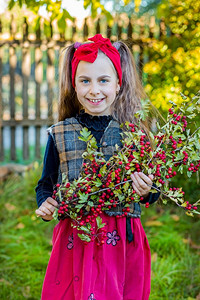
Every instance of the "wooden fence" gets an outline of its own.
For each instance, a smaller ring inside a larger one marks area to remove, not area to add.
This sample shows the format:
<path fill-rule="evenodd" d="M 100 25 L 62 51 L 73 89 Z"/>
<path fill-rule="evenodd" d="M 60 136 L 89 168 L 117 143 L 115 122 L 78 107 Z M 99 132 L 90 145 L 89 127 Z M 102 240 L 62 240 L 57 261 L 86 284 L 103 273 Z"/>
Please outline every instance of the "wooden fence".
<path fill-rule="evenodd" d="M 118 39 L 124 40 L 132 48 L 139 70 L 141 70 L 145 60 L 149 60 L 148 49 L 151 45 L 152 41 L 156 39 L 161 39 L 167 34 L 165 25 L 163 20 L 156 21 L 154 17 L 143 17 L 139 19 L 123 14 L 117 17 L 111 29 L 107 24 L 104 18 L 94 21 L 87 17 L 81 25 L 67 21 L 66 33 L 59 33 L 55 25 L 50 28 L 50 33 L 48 37 L 45 36 L 42 25 L 35 33 L 25 17 L 21 28 L 17 28 L 14 17 L 11 16 L 9 32 L 3 26 L 0 19 L 0 161 L 4 161 L 5 157 L 5 146 L 4 131 L 6 127 L 10 128 L 10 160 L 16 161 L 16 130 L 19 125 L 23 128 L 23 136 L 21 148 L 23 149 L 23 160 L 29 159 L 29 129 L 32 125 L 35 129 L 35 158 L 40 158 L 41 152 L 41 127 L 52 125 L 56 120 L 56 114 L 58 94 L 59 54 L 64 47 L 75 41 L 83 41 L 96 33 L 100 33 L 114 41 Z M 42 110 L 46 100 L 46 104 L 45 115 Z"/>

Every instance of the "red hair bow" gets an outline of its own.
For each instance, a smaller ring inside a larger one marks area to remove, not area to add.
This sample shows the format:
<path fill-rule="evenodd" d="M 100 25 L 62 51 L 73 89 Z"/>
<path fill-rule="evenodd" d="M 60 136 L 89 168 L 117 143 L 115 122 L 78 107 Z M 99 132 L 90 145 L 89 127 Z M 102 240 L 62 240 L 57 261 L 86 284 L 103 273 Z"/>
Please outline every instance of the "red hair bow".
<path fill-rule="evenodd" d="M 122 72 L 121 68 L 120 55 L 117 49 L 113 46 L 108 38 L 103 38 L 101 34 L 96 34 L 94 37 L 87 39 L 93 41 L 93 43 L 89 43 L 83 44 L 75 51 L 74 56 L 72 60 L 72 84 L 74 88 L 75 86 L 75 76 L 77 68 L 78 65 L 81 60 L 84 61 L 92 63 L 96 60 L 98 53 L 99 49 L 111 60 L 115 68 L 118 75 L 120 87 L 122 83 Z"/>

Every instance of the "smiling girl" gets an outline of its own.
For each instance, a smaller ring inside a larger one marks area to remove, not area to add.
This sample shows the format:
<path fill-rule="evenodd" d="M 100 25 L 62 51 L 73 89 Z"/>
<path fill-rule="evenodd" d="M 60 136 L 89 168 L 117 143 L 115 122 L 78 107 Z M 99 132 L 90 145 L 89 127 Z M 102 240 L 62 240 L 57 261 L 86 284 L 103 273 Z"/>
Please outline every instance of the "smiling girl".
<path fill-rule="evenodd" d="M 52 126 L 48 130 L 49 135 L 44 160 L 43 174 L 36 188 L 38 208 L 35 213 L 46 221 L 51 220 L 54 211 L 58 204 L 52 197 L 53 187 L 57 182 L 61 182 L 62 173 L 66 173 L 69 181 L 73 181 L 79 174 L 83 161 L 82 155 L 86 148 L 86 144 L 78 138 L 83 127 L 87 127 L 97 140 L 98 150 L 104 153 L 105 159 L 109 159 L 114 153 L 116 144 L 121 145 L 120 123 L 127 121 L 136 122 L 134 115 L 141 107 L 140 99 L 144 94 L 136 70 L 131 52 L 123 42 L 117 42 L 112 45 L 109 39 L 105 39 L 98 33 L 86 43 L 82 44 L 76 43 L 66 49 L 63 64 L 60 86 L 59 113 L 59 122 Z M 149 245 L 143 228 L 140 221 L 141 211 L 139 203 L 133 203 L 133 211 L 126 216 L 118 217 L 124 213 L 113 209 L 103 212 L 101 216 L 103 223 L 106 223 L 106 238 L 105 243 L 99 246 L 95 241 L 86 245 L 77 235 L 77 230 L 71 227 L 71 218 L 63 219 L 55 226 L 53 236 L 53 246 L 43 286 L 42 295 L 42 300 L 86 300 L 90 299 L 97 300 L 118 299 L 131 300 L 149 300 L 150 288 L 151 258 Z M 142 203 L 154 203 L 158 198 L 158 194 L 149 193 L 153 178 L 142 173 L 135 172 L 132 176 L 134 190 L 141 196 L 145 198 Z"/>

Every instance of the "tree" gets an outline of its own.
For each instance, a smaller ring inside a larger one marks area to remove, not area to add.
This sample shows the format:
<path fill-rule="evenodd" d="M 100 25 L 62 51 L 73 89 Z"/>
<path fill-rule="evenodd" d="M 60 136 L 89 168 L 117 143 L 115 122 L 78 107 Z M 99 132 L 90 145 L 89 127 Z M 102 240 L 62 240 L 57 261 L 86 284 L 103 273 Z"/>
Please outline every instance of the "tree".
<path fill-rule="evenodd" d="M 191 0 L 180 1 L 172 0 L 167 1 L 163 0 L 161 4 L 159 5 L 157 13 L 158 17 L 162 17 L 165 24 L 167 24 L 170 35 L 163 36 L 160 40 L 154 39 L 149 47 L 148 52 L 150 56 L 149 62 L 144 66 L 144 70 L 148 75 L 148 83 L 146 86 L 146 92 L 151 95 L 151 100 L 158 108 L 161 107 L 165 111 L 168 107 L 168 101 L 172 100 L 176 102 L 182 101 L 179 95 L 181 91 L 186 95 L 194 96 L 194 94 L 198 91 L 200 83 L 200 63 L 199 59 L 200 53 L 199 39 L 200 31 L 199 13 L 200 9 L 200 1 L 195 2 Z"/>
<path fill-rule="evenodd" d="M 57 21 L 58 28 L 60 32 L 64 32 L 66 27 L 66 19 L 74 20 L 74 18 L 70 15 L 68 11 L 62 7 L 63 0 L 9 0 L 8 5 L 8 9 L 11 10 L 17 4 L 20 8 L 25 7 L 30 10 L 35 14 L 35 18 L 36 28 L 37 30 L 37 25 L 39 24 L 40 16 L 38 16 L 39 9 L 42 8 L 47 11 L 46 12 L 47 17 L 45 19 L 45 23 L 48 27 L 54 20 L 58 20 Z M 131 13 L 135 9 L 136 12 L 139 11 L 139 7 L 141 3 L 141 0 L 135 0 L 134 2 L 130 0 L 125 0 L 119 1 L 113 0 L 109 1 L 101 0 L 84 0 L 83 5 L 85 9 L 90 8 L 92 18 L 96 18 L 98 14 L 99 15 L 103 15 L 107 17 L 107 22 L 111 24 L 113 17 L 111 13 L 105 7 L 107 2 L 113 2 L 113 7 L 112 12 L 117 12 L 116 7 L 117 2 L 119 2 L 118 6 L 122 8 L 126 7 Z M 151 1 L 153 0 L 146 0 Z M 155 1 L 161 1 L 157 0 Z"/>

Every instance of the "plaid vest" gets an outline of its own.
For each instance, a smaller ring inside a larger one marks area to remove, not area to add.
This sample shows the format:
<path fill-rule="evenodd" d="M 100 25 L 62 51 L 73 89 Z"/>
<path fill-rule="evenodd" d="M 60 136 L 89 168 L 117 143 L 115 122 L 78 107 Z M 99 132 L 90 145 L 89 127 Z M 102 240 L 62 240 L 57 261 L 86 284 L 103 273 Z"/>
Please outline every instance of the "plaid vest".
<path fill-rule="evenodd" d="M 59 154 L 60 163 L 59 170 L 58 182 L 61 182 L 62 178 L 62 173 L 65 173 L 67 176 L 69 181 L 73 181 L 73 180 L 78 178 L 83 161 L 82 155 L 86 148 L 86 142 L 79 140 L 80 132 L 83 127 L 76 119 L 77 118 L 71 117 L 73 118 L 68 118 L 53 125 L 47 129 L 48 134 L 51 134 L 52 137 Z M 101 151 L 104 155 L 106 162 L 116 151 L 115 145 L 122 147 L 121 138 L 122 138 L 120 134 L 122 130 L 116 120 L 112 119 L 105 130 L 98 146 L 98 151 Z M 133 217 L 141 217 L 141 211 L 139 203 L 132 203 L 128 216 Z M 111 210 L 105 212 L 111 216 L 122 215 L 122 208 L 116 207 Z"/>

